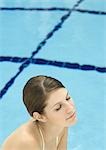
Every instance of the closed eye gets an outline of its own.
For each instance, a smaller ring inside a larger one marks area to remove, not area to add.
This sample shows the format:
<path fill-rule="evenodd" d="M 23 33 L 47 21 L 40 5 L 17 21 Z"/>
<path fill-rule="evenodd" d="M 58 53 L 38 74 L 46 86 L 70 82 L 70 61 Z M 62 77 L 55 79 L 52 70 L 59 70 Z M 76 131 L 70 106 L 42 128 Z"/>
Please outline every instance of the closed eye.
<path fill-rule="evenodd" d="M 58 111 L 62 108 L 62 104 L 60 104 L 59 108 L 56 109 L 56 111 Z M 71 99 L 71 97 L 67 97 L 66 100 L 67 101 Z"/>
<path fill-rule="evenodd" d="M 60 103 L 60 105 L 58 109 L 57 107 L 56 111 L 60 110 L 62 106 Z"/>

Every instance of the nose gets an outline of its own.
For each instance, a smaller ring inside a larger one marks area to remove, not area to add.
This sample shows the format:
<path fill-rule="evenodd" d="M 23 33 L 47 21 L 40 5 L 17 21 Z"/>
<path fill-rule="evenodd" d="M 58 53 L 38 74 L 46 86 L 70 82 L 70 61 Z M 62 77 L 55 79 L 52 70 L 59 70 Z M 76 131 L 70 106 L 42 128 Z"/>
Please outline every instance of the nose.
<path fill-rule="evenodd" d="M 66 106 L 66 110 L 65 111 L 67 114 L 73 112 L 73 111 L 75 108 L 74 107 L 74 103 L 71 101 L 67 101 Z"/>

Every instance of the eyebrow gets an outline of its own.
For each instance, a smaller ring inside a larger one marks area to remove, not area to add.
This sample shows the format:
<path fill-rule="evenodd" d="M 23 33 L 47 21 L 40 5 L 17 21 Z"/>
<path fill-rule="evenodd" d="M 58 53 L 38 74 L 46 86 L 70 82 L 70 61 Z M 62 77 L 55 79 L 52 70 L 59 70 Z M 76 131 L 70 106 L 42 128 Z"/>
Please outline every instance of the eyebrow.
<path fill-rule="evenodd" d="M 52 106 L 52 108 L 58 104 L 59 104 L 63 101 L 59 101 L 61 102 L 58 102 Z M 67 99 L 68 93 L 67 91 L 66 97 Z"/>

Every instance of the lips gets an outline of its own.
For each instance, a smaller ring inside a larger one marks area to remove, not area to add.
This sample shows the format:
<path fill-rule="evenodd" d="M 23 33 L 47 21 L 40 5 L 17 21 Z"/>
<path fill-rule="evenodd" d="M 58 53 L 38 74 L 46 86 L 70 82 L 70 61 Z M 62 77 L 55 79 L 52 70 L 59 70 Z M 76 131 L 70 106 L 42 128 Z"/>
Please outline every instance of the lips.
<path fill-rule="evenodd" d="M 74 113 L 69 116 L 66 120 L 74 117 L 76 113 L 75 111 Z"/>

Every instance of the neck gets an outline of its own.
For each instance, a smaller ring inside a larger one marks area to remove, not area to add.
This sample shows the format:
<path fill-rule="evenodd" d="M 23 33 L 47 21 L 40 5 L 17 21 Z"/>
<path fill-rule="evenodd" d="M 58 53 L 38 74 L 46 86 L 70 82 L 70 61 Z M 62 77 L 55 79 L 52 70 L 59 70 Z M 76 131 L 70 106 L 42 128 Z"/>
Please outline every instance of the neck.
<path fill-rule="evenodd" d="M 62 131 L 63 129 L 63 127 L 59 127 L 55 126 L 45 123 L 37 122 L 39 123 L 37 123 L 41 129 L 44 136 L 45 142 L 45 143 L 49 143 L 56 139 Z M 51 135 L 52 135 L 52 136 L 51 137 Z"/>

